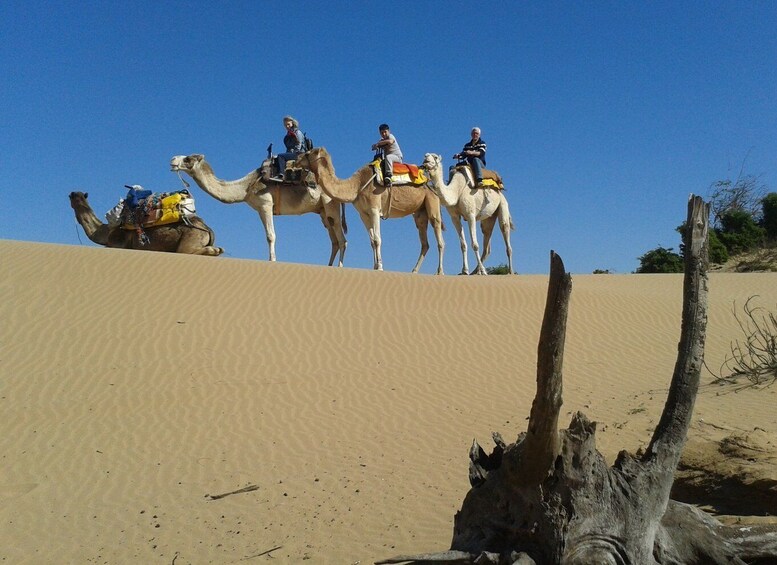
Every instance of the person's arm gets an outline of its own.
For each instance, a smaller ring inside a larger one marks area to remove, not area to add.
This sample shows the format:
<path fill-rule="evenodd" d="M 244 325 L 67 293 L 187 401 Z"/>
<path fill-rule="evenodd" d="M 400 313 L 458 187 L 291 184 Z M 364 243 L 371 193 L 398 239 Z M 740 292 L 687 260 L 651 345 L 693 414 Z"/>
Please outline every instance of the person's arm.
<path fill-rule="evenodd" d="M 375 143 L 372 147 L 373 150 L 390 145 L 394 142 L 393 138 L 390 138 L 386 139 L 382 139 Z"/>

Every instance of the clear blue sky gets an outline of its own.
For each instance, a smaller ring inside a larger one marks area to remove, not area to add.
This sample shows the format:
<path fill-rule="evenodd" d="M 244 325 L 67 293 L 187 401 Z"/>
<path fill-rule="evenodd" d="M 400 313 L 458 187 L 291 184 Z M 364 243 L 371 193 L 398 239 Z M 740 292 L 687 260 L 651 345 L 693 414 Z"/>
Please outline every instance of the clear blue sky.
<path fill-rule="evenodd" d="M 488 144 L 488 164 L 504 176 L 516 229 L 512 236 L 515 266 L 520 273 L 547 273 L 549 249 L 558 251 L 573 274 L 605 269 L 627 274 L 637 268 L 639 255 L 659 245 L 677 249 L 688 193 L 707 195 L 712 181 L 736 176 L 744 160 L 746 170 L 777 191 L 777 2 L 681 2 L 362 2 L 78 2 L 7 0 L 0 4 L 0 194 L 0 238 L 79 245 L 79 233 L 66 195 L 75 189 L 89 192 L 91 205 L 100 216 L 125 194 L 124 184 L 139 184 L 158 192 L 182 187 L 168 164 L 174 154 L 204 153 L 221 179 L 238 179 L 259 165 L 270 142 L 281 145 L 283 115 L 292 114 L 315 142 L 331 151 L 338 176 L 347 177 L 369 160 L 380 122 L 389 122 L 409 162 L 420 163 L 425 152 L 442 153 L 448 164 L 477 124 Z M 229 257 L 266 261 L 267 248 L 258 215 L 245 204 L 222 205 L 191 183 L 199 214 L 212 226 Z M 276 217 L 278 260 L 323 265 L 328 260 L 329 242 L 317 216 Z M 412 218 L 382 222 L 385 269 L 409 272 L 417 258 L 418 242 Z M 368 235 L 350 205 L 347 267 L 372 268 Z M 447 213 L 445 271 L 452 275 L 460 269 L 460 250 Z M 504 246 L 496 235 L 490 266 L 505 262 Z M 435 272 L 436 249 L 428 254 L 422 273 Z M 92 245 L 80 231 L 82 244 Z"/>

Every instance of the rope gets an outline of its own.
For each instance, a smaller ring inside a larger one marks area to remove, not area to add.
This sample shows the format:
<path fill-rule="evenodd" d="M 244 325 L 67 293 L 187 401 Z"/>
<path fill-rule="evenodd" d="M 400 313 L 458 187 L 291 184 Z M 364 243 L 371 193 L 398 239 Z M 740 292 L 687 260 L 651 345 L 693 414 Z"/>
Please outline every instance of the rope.
<path fill-rule="evenodd" d="M 370 179 L 360 188 L 358 192 L 360 193 L 361 192 L 376 178 L 377 174 L 378 173 L 374 173 Z"/>
<path fill-rule="evenodd" d="M 177 174 L 182 183 L 187 190 L 190 186 L 188 182 L 183 179 L 182 175 L 180 170 L 177 170 Z"/>
<path fill-rule="evenodd" d="M 74 219 L 75 225 L 75 229 L 77 234 L 77 238 L 78 240 L 80 245 L 84 245 L 83 244 L 80 237 L 80 233 L 79 229 L 78 229 L 80 225 L 77 220 Z"/>

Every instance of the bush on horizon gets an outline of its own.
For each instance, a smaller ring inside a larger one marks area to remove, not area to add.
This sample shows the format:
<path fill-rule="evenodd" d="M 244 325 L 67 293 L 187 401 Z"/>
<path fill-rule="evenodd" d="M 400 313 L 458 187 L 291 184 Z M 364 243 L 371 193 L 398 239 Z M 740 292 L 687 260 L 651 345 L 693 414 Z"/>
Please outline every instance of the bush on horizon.
<path fill-rule="evenodd" d="M 721 228 L 715 230 L 719 239 L 731 255 L 747 252 L 763 244 L 766 236 L 766 230 L 758 225 L 751 214 L 742 210 L 730 210 L 720 217 Z"/>
<path fill-rule="evenodd" d="M 681 273 L 684 271 L 683 260 L 680 255 L 674 252 L 672 248 L 666 248 L 660 246 L 639 257 L 640 265 L 635 272 L 639 274 L 660 273 Z"/>
<path fill-rule="evenodd" d="M 509 268 L 507 264 L 500 264 L 494 267 L 487 267 L 486 272 L 490 275 L 504 275 L 509 274 Z"/>
<path fill-rule="evenodd" d="M 773 192 L 768 194 L 763 198 L 762 203 L 763 214 L 762 225 L 766 232 L 766 236 L 771 240 L 777 240 L 777 192 Z"/>

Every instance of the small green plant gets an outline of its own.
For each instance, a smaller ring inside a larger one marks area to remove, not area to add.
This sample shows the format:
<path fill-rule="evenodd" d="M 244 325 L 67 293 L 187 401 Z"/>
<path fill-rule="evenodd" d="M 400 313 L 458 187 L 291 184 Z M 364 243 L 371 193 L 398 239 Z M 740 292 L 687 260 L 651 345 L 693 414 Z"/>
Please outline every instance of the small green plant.
<path fill-rule="evenodd" d="M 509 274 L 509 266 L 505 264 L 501 264 L 494 267 L 487 267 L 486 272 L 490 275 L 502 275 Z"/>
<path fill-rule="evenodd" d="M 734 304 L 733 314 L 744 336 L 743 340 L 738 340 L 731 344 L 730 354 L 726 357 L 719 373 L 712 382 L 716 384 L 733 384 L 741 388 L 745 388 L 763 385 L 770 385 L 777 381 L 777 316 L 762 307 L 751 305 L 751 301 L 756 297 L 752 296 L 744 303 L 742 315 L 738 313 Z"/>

